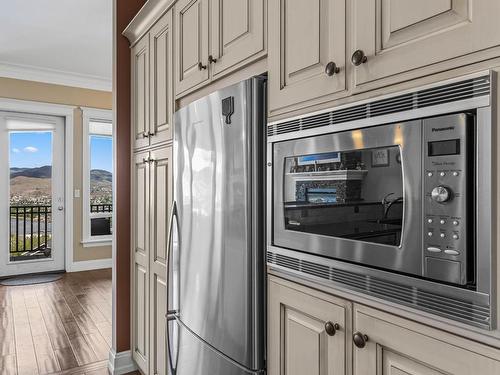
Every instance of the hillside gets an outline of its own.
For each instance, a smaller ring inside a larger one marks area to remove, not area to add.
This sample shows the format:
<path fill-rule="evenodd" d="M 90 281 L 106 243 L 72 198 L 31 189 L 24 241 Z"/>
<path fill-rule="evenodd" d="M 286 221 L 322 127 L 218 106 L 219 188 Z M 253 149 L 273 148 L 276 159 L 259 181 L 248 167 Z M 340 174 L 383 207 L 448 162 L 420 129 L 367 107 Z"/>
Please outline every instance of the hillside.
<path fill-rule="evenodd" d="M 90 178 L 91 182 L 107 182 L 112 183 L 112 175 L 109 171 L 97 169 L 94 169 L 90 171 Z"/>
<path fill-rule="evenodd" d="M 21 176 L 25 177 L 40 178 L 50 178 L 51 176 L 51 166 L 41 166 L 43 167 L 31 168 L 11 168 L 10 171 L 10 175 L 11 179 L 15 177 L 19 177 Z"/>
<path fill-rule="evenodd" d="M 51 198 L 51 166 L 45 166 L 34 168 L 10 168 L 10 198 L 11 204 L 50 204 Z M 91 203 L 111 203 L 112 187 L 112 173 L 104 170 L 95 169 L 90 171 L 91 199 Z"/>

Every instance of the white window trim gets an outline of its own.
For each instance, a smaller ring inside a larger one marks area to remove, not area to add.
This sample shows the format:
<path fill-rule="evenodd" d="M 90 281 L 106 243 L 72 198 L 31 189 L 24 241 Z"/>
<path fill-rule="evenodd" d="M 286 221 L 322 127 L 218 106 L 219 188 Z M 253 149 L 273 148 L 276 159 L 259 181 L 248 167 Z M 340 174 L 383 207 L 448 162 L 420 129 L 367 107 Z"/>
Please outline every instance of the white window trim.
<path fill-rule="evenodd" d="M 113 119 L 113 114 L 111 110 L 96 109 L 96 108 L 81 107 L 83 115 L 82 127 L 83 129 L 82 172 L 83 176 L 82 181 L 82 189 L 83 193 L 82 205 L 83 219 L 82 238 L 81 242 L 84 247 L 111 246 L 113 235 L 105 236 L 96 236 L 92 237 L 90 234 L 90 220 L 91 216 L 89 208 L 90 206 L 90 154 L 89 133 L 90 121 L 99 121 L 112 123 Z M 113 217 L 113 214 L 105 216 L 109 216 Z"/>

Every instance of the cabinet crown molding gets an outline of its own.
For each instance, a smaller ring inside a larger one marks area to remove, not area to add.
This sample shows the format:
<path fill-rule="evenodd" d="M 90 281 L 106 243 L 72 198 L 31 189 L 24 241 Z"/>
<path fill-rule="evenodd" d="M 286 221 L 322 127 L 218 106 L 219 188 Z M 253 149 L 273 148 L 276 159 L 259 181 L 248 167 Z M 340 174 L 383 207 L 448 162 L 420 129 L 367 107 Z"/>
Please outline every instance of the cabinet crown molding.
<path fill-rule="evenodd" d="M 140 38 L 157 22 L 159 18 L 173 6 L 176 0 L 148 0 L 139 11 L 122 33 L 129 41 L 131 46 L 135 45 Z"/>

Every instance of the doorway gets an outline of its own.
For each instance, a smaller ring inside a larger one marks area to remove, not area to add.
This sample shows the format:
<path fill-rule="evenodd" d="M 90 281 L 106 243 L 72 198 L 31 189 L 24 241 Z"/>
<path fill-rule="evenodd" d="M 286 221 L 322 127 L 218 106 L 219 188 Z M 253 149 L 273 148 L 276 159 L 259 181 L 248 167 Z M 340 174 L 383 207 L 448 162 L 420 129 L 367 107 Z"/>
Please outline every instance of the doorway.
<path fill-rule="evenodd" d="M 6 276 L 64 270 L 65 260 L 64 244 L 65 240 L 65 149 L 64 118 L 54 116 L 36 115 L 7 112 L 0 112 L 0 276 Z"/>

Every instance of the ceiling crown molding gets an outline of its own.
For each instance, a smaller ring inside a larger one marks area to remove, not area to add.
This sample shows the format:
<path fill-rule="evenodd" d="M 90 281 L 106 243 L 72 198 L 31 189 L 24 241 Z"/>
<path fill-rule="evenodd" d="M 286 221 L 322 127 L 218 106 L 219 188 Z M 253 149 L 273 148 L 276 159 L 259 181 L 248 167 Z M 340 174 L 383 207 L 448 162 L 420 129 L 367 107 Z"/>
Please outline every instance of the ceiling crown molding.
<path fill-rule="evenodd" d="M 129 40 L 131 47 L 147 32 L 160 17 L 172 7 L 176 0 L 148 0 L 125 29 L 122 34 Z"/>
<path fill-rule="evenodd" d="M 104 91 L 112 91 L 112 83 L 111 79 L 97 76 L 87 75 L 33 66 L 9 63 L 0 61 L 0 77 L 2 77 L 32 81 L 82 88 Z"/>

